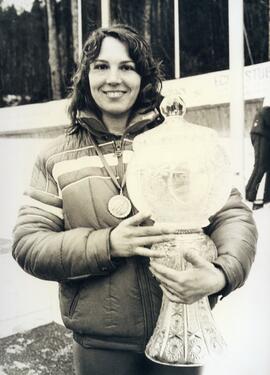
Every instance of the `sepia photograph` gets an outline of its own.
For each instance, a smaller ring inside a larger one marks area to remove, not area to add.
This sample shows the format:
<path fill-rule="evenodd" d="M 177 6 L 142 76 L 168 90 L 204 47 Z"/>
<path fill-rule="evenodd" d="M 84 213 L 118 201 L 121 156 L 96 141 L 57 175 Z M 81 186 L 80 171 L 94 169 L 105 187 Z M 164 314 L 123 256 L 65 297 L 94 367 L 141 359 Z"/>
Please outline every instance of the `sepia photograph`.
<path fill-rule="evenodd" d="M 0 0 L 0 172 L 2 177 L 0 191 L 0 375 L 270 375 L 270 305 L 268 299 L 270 292 L 270 230 L 270 0 Z"/>

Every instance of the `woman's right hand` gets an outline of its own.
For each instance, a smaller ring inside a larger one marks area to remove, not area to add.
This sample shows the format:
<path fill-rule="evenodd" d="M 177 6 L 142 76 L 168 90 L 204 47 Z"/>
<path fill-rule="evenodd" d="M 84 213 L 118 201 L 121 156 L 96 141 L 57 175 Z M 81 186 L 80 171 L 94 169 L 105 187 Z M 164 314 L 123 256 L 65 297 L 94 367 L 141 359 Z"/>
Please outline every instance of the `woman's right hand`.
<path fill-rule="evenodd" d="M 175 239 L 175 229 L 165 225 L 145 226 L 141 226 L 139 225 L 151 218 L 149 214 L 139 212 L 135 215 L 122 221 L 117 227 L 112 230 L 110 235 L 111 257 L 120 257 L 143 256 L 151 257 L 155 258 L 164 256 L 164 253 L 156 250 L 149 249 L 147 246 L 151 246 L 153 244 L 169 241 Z"/>

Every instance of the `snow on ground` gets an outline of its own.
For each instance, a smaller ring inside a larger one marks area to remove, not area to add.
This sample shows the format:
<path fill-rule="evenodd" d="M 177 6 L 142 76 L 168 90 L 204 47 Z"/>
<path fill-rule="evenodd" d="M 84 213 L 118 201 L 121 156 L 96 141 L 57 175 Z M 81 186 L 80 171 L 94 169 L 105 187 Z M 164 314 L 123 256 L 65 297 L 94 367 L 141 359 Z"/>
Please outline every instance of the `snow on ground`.
<path fill-rule="evenodd" d="M 19 333 L 0 340 L 0 375 L 57 375 L 72 375 L 72 343 L 71 332 L 66 329 L 62 326 L 55 323 L 51 323 L 23 333 Z"/>

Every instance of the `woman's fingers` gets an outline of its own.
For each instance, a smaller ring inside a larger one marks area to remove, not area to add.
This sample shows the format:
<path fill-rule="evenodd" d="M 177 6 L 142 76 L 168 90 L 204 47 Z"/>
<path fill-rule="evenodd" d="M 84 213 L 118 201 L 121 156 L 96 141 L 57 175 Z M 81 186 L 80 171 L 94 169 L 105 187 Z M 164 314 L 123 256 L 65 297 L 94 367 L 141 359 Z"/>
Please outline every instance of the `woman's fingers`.
<path fill-rule="evenodd" d="M 121 224 L 125 226 L 133 227 L 135 228 L 131 228 L 134 230 L 134 234 L 138 236 L 147 236 L 163 234 L 175 234 L 177 229 L 175 226 L 175 228 L 170 225 L 162 224 L 151 225 L 143 226 L 139 226 L 151 218 L 151 214 L 150 213 L 138 212 L 138 213 L 131 217 L 124 220 Z"/>
<path fill-rule="evenodd" d="M 200 255 L 199 255 L 197 251 L 191 250 L 190 250 L 186 252 L 185 251 L 184 256 L 185 260 L 192 264 L 194 267 L 198 268 L 202 268 L 206 266 L 208 266 L 209 262 Z"/>
<path fill-rule="evenodd" d="M 136 249 L 139 248 L 142 250 L 142 248 L 150 247 L 151 245 L 175 240 L 175 231 L 167 225 L 161 225 L 151 226 L 153 225 L 139 226 L 150 219 L 151 214 L 140 212 L 135 215 L 122 221 L 118 226 L 111 231 L 110 236 L 110 249 L 112 257 L 127 257 L 135 255 L 147 256 L 152 258 L 163 256 L 165 251 L 161 249 L 151 250 L 147 249 L 145 254 L 145 249 L 136 253 Z"/>
<path fill-rule="evenodd" d="M 153 273 L 159 277 L 161 277 L 167 280 L 169 279 L 174 281 L 178 279 L 179 273 L 179 271 L 175 270 L 164 265 L 156 262 L 151 262 L 150 267 Z"/>
<path fill-rule="evenodd" d="M 175 239 L 175 235 L 168 234 L 164 234 L 162 235 L 148 236 L 142 237 L 138 237 L 134 239 L 134 242 L 136 246 L 148 246 L 159 243 L 171 241 Z"/>
<path fill-rule="evenodd" d="M 134 234 L 137 234 L 135 235 L 143 237 L 146 236 L 152 236 L 166 234 L 174 234 L 175 237 L 175 229 L 167 225 L 155 225 L 153 226 L 145 226 L 135 227 L 134 230 Z"/>
<path fill-rule="evenodd" d="M 152 273 L 153 273 L 157 280 L 167 287 L 173 290 L 175 290 L 177 286 L 177 275 L 176 273 L 175 278 L 172 278 L 168 276 L 168 273 L 164 273 L 156 272 L 151 263 L 150 267 L 149 268 Z M 174 271 L 173 269 L 172 271 Z"/>
<path fill-rule="evenodd" d="M 147 220 L 148 219 L 150 219 L 151 215 L 150 213 L 138 212 L 138 213 L 126 219 L 122 222 L 122 225 L 129 226 L 137 226 L 141 224 Z"/>
<path fill-rule="evenodd" d="M 167 296 L 170 301 L 178 303 L 189 304 L 194 302 L 194 299 L 189 297 L 193 297 L 183 293 L 183 291 L 177 280 L 173 280 L 169 279 L 162 275 L 158 273 L 158 274 L 150 267 L 151 272 L 153 273 L 156 278 L 160 283 L 160 286 L 166 296 Z"/>
<path fill-rule="evenodd" d="M 176 295 L 174 294 L 163 286 L 161 284 L 160 288 L 161 288 L 163 292 L 170 301 L 176 303 L 181 303 L 181 299 Z"/>
<path fill-rule="evenodd" d="M 139 246 L 134 249 L 134 255 L 156 258 L 160 258 L 160 257 L 164 256 L 163 252 L 155 250 L 150 249 L 142 246 Z"/>

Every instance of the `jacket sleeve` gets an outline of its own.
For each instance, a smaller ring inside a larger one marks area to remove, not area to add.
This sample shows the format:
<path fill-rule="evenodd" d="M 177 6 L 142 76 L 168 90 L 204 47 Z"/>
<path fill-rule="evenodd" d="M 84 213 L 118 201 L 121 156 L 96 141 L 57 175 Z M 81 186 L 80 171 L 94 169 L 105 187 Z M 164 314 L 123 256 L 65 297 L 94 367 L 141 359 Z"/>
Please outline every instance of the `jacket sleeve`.
<path fill-rule="evenodd" d="M 25 271 L 39 278 L 56 281 L 61 281 L 108 274 L 116 268 L 116 263 L 110 259 L 109 239 L 111 228 L 95 230 L 91 228 L 82 227 L 68 230 L 65 231 L 62 204 L 62 200 L 58 193 L 57 184 L 46 168 L 47 164 L 44 159 L 40 155 L 34 167 L 30 188 L 25 192 L 23 205 L 19 211 L 16 225 L 13 232 L 13 242 L 12 253 L 14 258 Z"/>
<path fill-rule="evenodd" d="M 237 288 L 241 287 L 244 283 L 248 275 L 255 257 L 257 238 L 257 231 L 255 223 L 252 216 L 252 212 L 243 202 L 240 194 L 237 189 L 233 189 L 229 198 L 225 206 L 210 219 L 210 225 L 206 228 L 206 232 L 212 239 L 217 247 L 218 257 L 213 263 L 224 272 L 227 282 L 225 288 L 219 293 L 224 297 Z"/>

